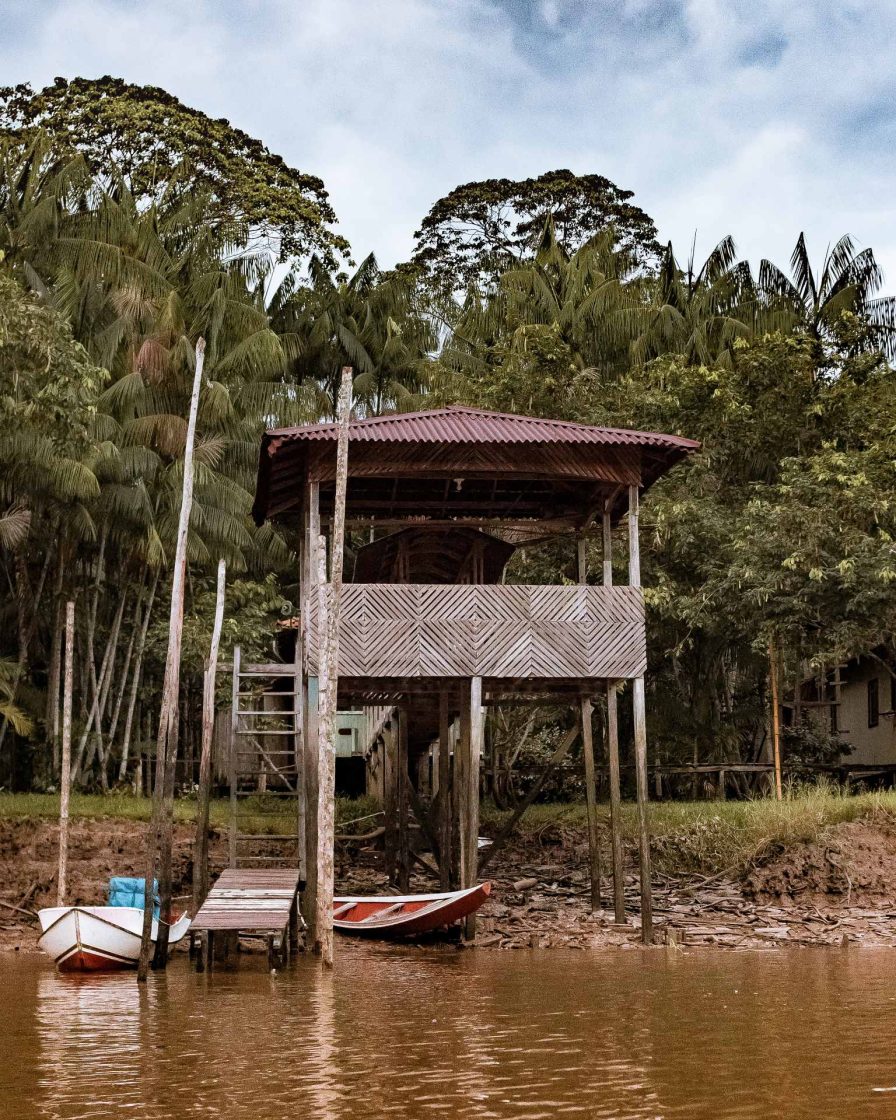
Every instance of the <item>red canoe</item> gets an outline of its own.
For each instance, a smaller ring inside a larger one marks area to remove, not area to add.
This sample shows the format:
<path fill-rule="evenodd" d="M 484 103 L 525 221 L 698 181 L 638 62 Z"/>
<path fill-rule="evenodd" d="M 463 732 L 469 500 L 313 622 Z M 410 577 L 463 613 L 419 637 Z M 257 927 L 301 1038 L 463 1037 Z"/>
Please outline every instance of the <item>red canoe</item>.
<path fill-rule="evenodd" d="M 464 890 L 447 893 L 372 897 L 366 896 L 334 898 L 334 928 L 344 933 L 360 935 L 398 936 L 417 935 L 446 927 L 468 916 L 485 902 L 491 891 L 491 882 L 486 882 Z"/>

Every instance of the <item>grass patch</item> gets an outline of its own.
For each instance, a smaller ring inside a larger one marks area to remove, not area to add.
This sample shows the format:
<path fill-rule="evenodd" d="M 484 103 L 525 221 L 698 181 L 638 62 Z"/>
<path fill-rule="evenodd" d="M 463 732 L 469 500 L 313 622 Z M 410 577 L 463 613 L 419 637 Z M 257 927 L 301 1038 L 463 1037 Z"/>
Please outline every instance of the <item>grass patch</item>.
<path fill-rule="evenodd" d="M 657 802 L 650 805 L 651 844 L 656 870 L 671 874 L 696 873 L 708 875 L 727 870 L 742 870 L 772 846 L 788 846 L 817 839 L 825 829 L 845 822 L 871 818 L 880 813 L 896 817 L 896 791 L 881 791 L 850 796 L 835 787 L 822 785 L 789 789 L 781 803 L 771 799 L 719 802 Z M 553 826 L 585 831 L 586 811 L 584 804 L 546 804 L 532 806 L 517 827 L 521 838 L 546 833 Z M 637 846 L 637 818 L 634 804 L 623 805 L 623 834 L 627 846 Z M 483 805 L 482 819 L 487 831 L 493 835 L 510 814 Z M 600 805 L 599 814 L 604 830 L 609 831 L 608 806 Z"/>
<path fill-rule="evenodd" d="M 826 828 L 845 822 L 871 818 L 881 813 L 896 819 L 896 790 L 846 796 L 837 787 L 821 785 L 790 788 L 782 802 L 766 799 L 720 802 L 657 802 L 650 805 L 651 837 L 655 870 L 670 874 L 697 873 L 707 875 L 744 868 L 771 847 L 816 840 Z M 584 803 L 532 805 L 517 827 L 518 839 L 535 843 L 555 832 L 570 831 L 584 835 L 586 812 Z M 70 813 L 74 819 L 149 821 L 151 800 L 121 793 L 104 795 L 73 794 Z M 242 831 L 260 834 L 287 835 L 295 828 L 293 803 L 261 795 L 241 801 Z M 0 793 L 0 818 L 54 818 L 58 816 L 58 795 Z M 378 811 L 378 805 L 369 797 L 355 800 L 337 799 L 337 825 L 347 831 L 366 832 L 382 822 L 373 820 L 349 823 Z M 510 814 L 483 802 L 481 817 L 484 832 L 494 836 Z M 636 807 L 628 802 L 623 807 L 623 834 L 628 847 L 635 848 L 637 841 Z M 226 829 L 229 816 L 229 799 L 216 799 L 211 804 L 212 825 Z M 175 801 L 175 819 L 189 825 L 195 818 L 196 800 L 186 799 Z M 604 803 L 598 808 L 603 829 L 608 833 L 608 807 Z"/>

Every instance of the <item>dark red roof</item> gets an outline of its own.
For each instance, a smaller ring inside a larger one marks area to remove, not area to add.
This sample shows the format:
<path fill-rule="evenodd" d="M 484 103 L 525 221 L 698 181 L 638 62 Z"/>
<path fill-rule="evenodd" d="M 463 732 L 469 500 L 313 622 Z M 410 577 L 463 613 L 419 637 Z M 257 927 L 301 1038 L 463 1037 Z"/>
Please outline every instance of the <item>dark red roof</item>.
<path fill-rule="evenodd" d="M 398 413 L 351 421 L 350 443 L 366 446 L 366 459 L 379 459 L 378 444 L 384 448 L 383 476 L 416 479 L 420 464 L 427 460 L 430 479 L 434 476 L 424 449 L 452 448 L 462 457 L 466 447 L 476 451 L 476 472 L 482 473 L 481 449 L 519 447 L 519 453 L 503 451 L 504 466 L 496 468 L 495 477 L 503 475 L 525 478 L 528 468 L 545 489 L 555 467 L 557 479 L 575 479 L 575 472 L 569 473 L 570 460 L 594 458 L 604 446 L 607 458 L 618 464 L 618 455 L 636 456 L 642 490 L 648 487 L 669 468 L 699 447 L 697 442 L 674 435 L 586 425 L 580 423 L 495 412 L 462 406 L 451 406 L 411 413 Z M 300 507 L 301 498 L 300 480 L 313 448 L 334 455 L 339 426 L 332 422 L 269 430 L 263 435 L 253 516 L 260 525 L 272 509 L 275 514 Z M 531 518 L 547 518 L 554 499 L 547 497 L 540 507 L 533 492 L 525 500 Z M 403 518 L 416 503 L 425 504 L 419 487 L 411 484 L 402 498 Z M 492 504 L 497 508 L 515 508 L 523 496 L 506 493 Z M 481 510 L 491 499 L 468 488 L 464 494 Z M 384 510 L 385 494 L 365 493 L 375 509 Z M 354 500 L 358 509 L 364 505 L 364 496 L 356 486 Z M 508 470 L 507 460 L 519 458 L 519 471 Z M 377 485 L 367 469 L 365 488 Z M 391 461 L 383 445 L 393 445 Z M 454 502 L 455 512 L 464 503 Z M 456 512 L 451 516 L 473 516 Z"/>
<path fill-rule="evenodd" d="M 426 411 L 393 414 L 351 421 L 349 438 L 354 441 L 400 442 L 406 443 L 579 444 L 629 445 L 680 449 L 686 453 L 700 447 L 696 441 L 664 434 L 586 425 L 573 422 L 502 413 L 461 406 L 449 406 Z M 337 424 L 329 422 L 271 430 L 266 433 L 264 442 L 272 452 L 284 442 L 336 440 Z"/>

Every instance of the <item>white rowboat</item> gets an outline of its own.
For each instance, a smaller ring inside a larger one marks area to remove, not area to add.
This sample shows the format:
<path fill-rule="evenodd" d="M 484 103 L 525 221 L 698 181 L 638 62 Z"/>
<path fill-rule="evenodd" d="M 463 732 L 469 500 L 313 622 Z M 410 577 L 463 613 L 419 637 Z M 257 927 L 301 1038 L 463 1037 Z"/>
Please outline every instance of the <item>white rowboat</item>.
<path fill-rule="evenodd" d="M 41 909 L 38 914 L 43 933 L 38 943 L 40 948 L 53 959 L 61 971 L 72 972 L 77 971 L 90 972 L 130 968 L 136 965 L 139 958 L 144 912 L 142 908 L 130 907 L 96 906 L 73 907 L 66 906 Z M 170 926 L 169 944 L 174 945 L 183 938 L 190 926 L 190 915 L 184 915 Z M 157 939 L 159 924 L 154 917 L 152 924 L 152 942 Z"/>

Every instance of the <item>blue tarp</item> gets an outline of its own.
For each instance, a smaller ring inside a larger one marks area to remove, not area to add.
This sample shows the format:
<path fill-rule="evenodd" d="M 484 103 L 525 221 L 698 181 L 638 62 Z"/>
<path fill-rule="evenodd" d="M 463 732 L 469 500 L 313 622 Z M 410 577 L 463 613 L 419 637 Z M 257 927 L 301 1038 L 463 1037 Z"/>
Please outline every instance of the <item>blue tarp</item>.
<path fill-rule="evenodd" d="M 108 892 L 108 905 L 114 907 L 135 907 L 143 909 L 145 897 L 145 879 L 118 876 L 110 877 Z M 154 917 L 158 918 L 159 914 L 158 882 L 154 879 L 153 884 Z"/>

